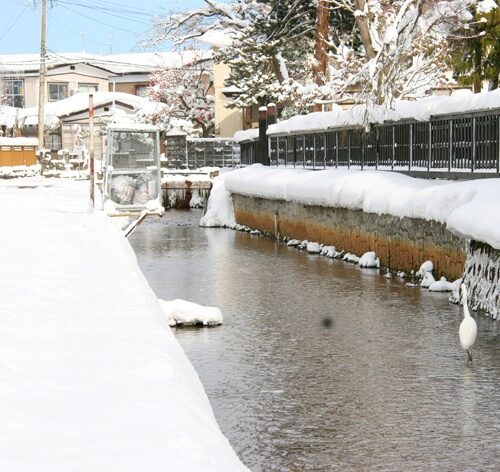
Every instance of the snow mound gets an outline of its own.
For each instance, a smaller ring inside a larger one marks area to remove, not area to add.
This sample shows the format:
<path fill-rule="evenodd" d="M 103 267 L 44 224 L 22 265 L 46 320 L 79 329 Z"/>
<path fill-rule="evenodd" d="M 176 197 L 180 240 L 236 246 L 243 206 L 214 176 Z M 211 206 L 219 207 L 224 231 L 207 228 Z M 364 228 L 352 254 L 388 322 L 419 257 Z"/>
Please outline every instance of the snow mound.
<path fill-rule="evenodd" d="M 308 242 L 306 246 L 306 249 L 308 253 L 315 254 L 319 254 L 321 251 L 322 247 L 319 243 L 315 242 Z"/>
<path fill-rule="evenodd" d="M 301 244 L 301 241 L 297 239 L 292 239 L 287 242 L 287 246 L 294 247 L 295 247 Z"/>
<path fill-rule="evenodd" d="M 426 272 L 422 278 L 421 283 L 420 281 L 420 286 L 424 288 L 429 288 L 432 284 L 436 282 L 431 272 Z"/>
<path fill-rule="evenodd" d="M 359 265 L 360 267 L 369 268 L 379 268 L 380 266 L 380 261 L 378 257 L 377 259 L 375 252 L 372 251 L 364 253 L 359 260 Z"/>
<path fill-rule="evenodd" d="M 440 292 L 453 291 L 454 285 L 453 283 L 446 281 L 448 280 L 444 277 L 440 277 L 442 278 L 438 281 L 433 282 L 429 287 L 429 291 L 434 292 Z"/>
<path fill-rule="evenodd" d="M 207 206 L 207 212 L 200 220 L 199 225 L 203 227 L 235 227 L 236 223 L 234 212 L 233 204 L 231 196 L 224 186 L 224 180 L 221 176 L 214 180 Z"/>
<path fill-rule="evenodd" d="M 347 253 L 342 257 L 342 261 L 348 262 L 351 263 L 358 264 L 360 259 L 357 255 L 351 253 Z"/>
<path fill-rule="evenodd" d="M 321 254 L 325 256 L 330 258 L 334 258 L 338 257 L 340 253 L 336 251 L 336 247 L 334 246 L 323 246 L 322 251 L 321 249 Z"/>
<path fill-rule="evenodd" d="M 419 274 L 422 278 L 427 272 L 432 272 L 433 270 L 433 262 L 431 261 L 425 261 L 420 267 L 418 272 L 418 276 Z"/>
<path fill-rule="evenodd" d="M 170 326 L 182 325 L 186 326 L 191 325 L 213 326 L 222 324 L 223 320 L 222 314 L 219 308 L 202 306 L 198 304 L 180 299 L 169 301 L 158 299 L 163 311 L 167 317 L 168 322 Z"/>

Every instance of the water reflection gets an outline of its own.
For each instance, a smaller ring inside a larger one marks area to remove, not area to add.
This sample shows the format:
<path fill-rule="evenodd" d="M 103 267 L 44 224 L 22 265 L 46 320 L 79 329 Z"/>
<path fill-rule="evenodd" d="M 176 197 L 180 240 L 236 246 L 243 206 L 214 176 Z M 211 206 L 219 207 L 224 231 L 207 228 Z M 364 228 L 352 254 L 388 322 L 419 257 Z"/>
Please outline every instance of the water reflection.
<path fill-rule="evenodd" d="M 447 295 L 406 288 L 398 279 L 388 281 L 374 270 L 361 270 L 349 264 L 308 255 L 269 240 L 227 230 L 197 228 L 199 212 L 170 212 L 161 220 L 147 222 L 130 238 L 141 266 L 155 293 L 165 299 L 181 298 L 221 308 L 226 324 L 214 329 L 176 329 L 176 335 L 200 376 L 222 429 L 243 461 L 253 470 L 313 471 L 350 470 L 496 470 L 498 464 L 500 417 L 497 407 L 500 387 L 499 323 L 480 318 L 473 367 L 468 367 L 457 338 L 462 310 L 447 301 Z M 323 319 L 334 320 L 330 329 L 325 329 Z"/>

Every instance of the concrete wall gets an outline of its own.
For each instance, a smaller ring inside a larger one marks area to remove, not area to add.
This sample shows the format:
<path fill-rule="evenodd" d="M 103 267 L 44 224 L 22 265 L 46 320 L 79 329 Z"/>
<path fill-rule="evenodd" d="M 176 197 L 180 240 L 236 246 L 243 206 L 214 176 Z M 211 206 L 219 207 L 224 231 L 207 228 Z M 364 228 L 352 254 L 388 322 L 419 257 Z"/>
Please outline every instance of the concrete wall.
<path fill-rule="evenodd" d="M 233 194 L 236 222 L 274 235 L 274 211 L 279 210 L 279 230 L 281 235 L 291 238 L 304 239 L 334 246 L 339 250 L 355 253 L 360 256 L 367 251 L 375 251 L 380 258 L 381 264 L 395 270 L 409 271 L 413 269 L 417 270 L 424 261 L 432 260 L 435 268 L 434 273 L 435 277 L 445 276 L 449 279 L 454 280 L 462 276 L 466 256 L 465 251 L 466 241 L 450 233 L 443 224 L 419 219 L 399 218 L 387 215 L 379 215 L 356 210 L 315 206 L 307 206 L 291 202 L 248 197 Z"/>

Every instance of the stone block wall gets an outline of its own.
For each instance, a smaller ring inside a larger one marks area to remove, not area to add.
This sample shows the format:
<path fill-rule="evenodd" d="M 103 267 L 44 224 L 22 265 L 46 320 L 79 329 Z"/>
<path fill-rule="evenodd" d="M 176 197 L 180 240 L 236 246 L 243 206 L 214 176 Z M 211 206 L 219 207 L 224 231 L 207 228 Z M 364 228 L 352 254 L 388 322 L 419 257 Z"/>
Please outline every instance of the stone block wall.
<path fill-rule="evenodd" d="M 495 249 L 486 244 L 474 241 L 471 241 L 467 246 L 467 258 L 464 270 L 464 282 L 468 288 L 470 300 L 473 309 L 489 314 L 493 319 L 500 319 L 500 250 Z"/>
<path fill-rule="evenodd" d="M 275 210 L 278 210 L 278 223 L 280 235 L 292 238 L 305 239 L 335 246 L 338 250 L 342 250 L 360 255 L 368 251 L 375 251 L 380 258 L 381 264 L 394 270 L 408 271 L 419 268 L 425 260 L 433 260 L 435 277 L 446 276 L 450 281 L 462 277 L 466 256 L 465 252 L 466 240 L 454 235 L 441 223 L 419 219 L 401 218 L 388 215 L 379 215 L 356 210 L 304 205 L 292 202 L 249 197 L 233 194 L 233 203 L 237 222 L 273 235 L 275 228 Z"/>

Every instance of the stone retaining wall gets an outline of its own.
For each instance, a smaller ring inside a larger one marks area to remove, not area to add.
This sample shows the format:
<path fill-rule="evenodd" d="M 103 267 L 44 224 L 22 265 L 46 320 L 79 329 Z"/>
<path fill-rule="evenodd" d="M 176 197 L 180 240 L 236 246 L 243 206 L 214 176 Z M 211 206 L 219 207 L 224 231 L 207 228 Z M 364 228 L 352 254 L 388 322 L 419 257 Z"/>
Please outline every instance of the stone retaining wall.
<path fill-rule="evenodd" d="M 338 250 L 342 250 L 360 255 L 368 251 L 375 251 L 380 258 L 381 264 L 394 270 L 408 271 L 419 268 L 423 261 L 432 260 L 434 264 L 434 274 L 436 278 L 445 275 L 450 281 L 462 277 L 466 255 L 466 240 L 458 237 L 449 232 L 443 224 L 436 222 L 419 219 L 401 218 L 388 215 L 379 215 L 356 210 L 315 206 L 308 206 L 292 202 L 249 197 L 233 194 L 233 203 L 237 222 L 270 234 L 275 233 L 275 210 L 278 211 L 279 234 L 290 238 L 305 239 L 335 246 Z"/>
<path fill-rule="evenodd" d="M 488 314 L 495 319 L 500 319 L 500 250 L 495 249 L 486 244 L 474 241 L 471 241 L 467 246 L 467 258 L 464 270 L 464 282 L 469 289 L 470 303 L 474 309 Z"/>

